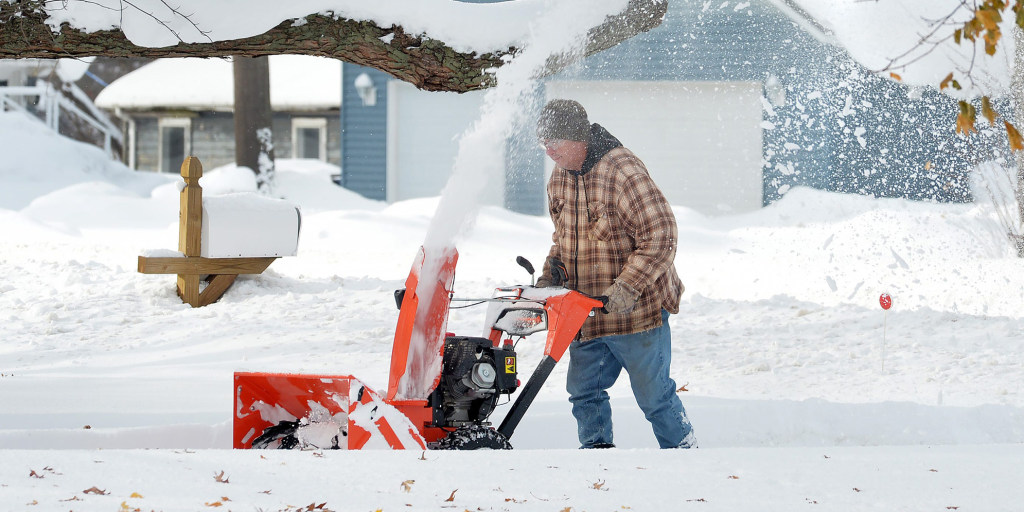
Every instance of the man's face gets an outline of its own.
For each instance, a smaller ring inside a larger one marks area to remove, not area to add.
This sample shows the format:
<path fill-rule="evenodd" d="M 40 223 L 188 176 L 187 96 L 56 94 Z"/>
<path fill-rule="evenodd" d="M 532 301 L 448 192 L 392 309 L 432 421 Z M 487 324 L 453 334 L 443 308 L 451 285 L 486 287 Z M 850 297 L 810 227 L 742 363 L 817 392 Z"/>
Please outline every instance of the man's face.
<path fill-rule="evenodd" d="M 587 143 L 580 141 L 575 141 L 556 139 L 541 139 L 541 145 L 543 146 L 548 157 L 552 159 L 558 167 L 568 170 L 580 170 L 586 157 Z"/>

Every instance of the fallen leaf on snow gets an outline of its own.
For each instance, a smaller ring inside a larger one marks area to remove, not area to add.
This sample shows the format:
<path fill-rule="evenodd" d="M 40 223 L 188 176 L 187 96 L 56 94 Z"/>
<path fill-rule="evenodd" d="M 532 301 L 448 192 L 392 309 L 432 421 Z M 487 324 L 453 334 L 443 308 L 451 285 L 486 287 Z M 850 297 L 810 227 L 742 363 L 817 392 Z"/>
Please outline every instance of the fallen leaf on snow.
<path fill-rule="evenodd" d="M 143 495 L 140 494 L 136 492 L 133 492 L 130 496 L 130 498 L 143 498 Z"/>
<path fill-rule="evenodd" d="M 229 483 L 229 477 L 224 477 L 225 473 L 223 470 L 218 474 L 214 475 L 214 476 L 215 481 L 222 483 Z"/>
<path fill-rule="evenodd" d="M 411 487 L 415 482 L 415 480 L 406 480 L 401 483 L 401 488 L 404 492 L 408 492 L 407 493 L 411 491 Z"/>
<path fill-rule="evenodd" d="M 445 501 L 446 502 L 453 502 L 455 497 L 455 494 L 458 489 L 456 489 L 452 491 L 450 495 Z"/>
<path fill-rule="evenodd" d="M 600 480 L 599 481 L 592 484 L 592 488 L 598 490 L 606 490 L 608 489 L 603 489 L 605 482 L 606 481 Z"/>
<path fill-rule="evenodd" d="M 83 491 L 82 492 L 86 494 L 103 495 L 107 495 L 109 493 L 104 490 L 102 490 L 95 486 L 92 487 Z"/>
<path fill-rule="evenodd" d="M 313 512 L 317 511 L 326 512 L 334 512 L 330 509 L 326 508 L 326 502 L 318 504 L 314 502 L 307 506 L 308 507 L 297 509 L 300 511 Z"/>

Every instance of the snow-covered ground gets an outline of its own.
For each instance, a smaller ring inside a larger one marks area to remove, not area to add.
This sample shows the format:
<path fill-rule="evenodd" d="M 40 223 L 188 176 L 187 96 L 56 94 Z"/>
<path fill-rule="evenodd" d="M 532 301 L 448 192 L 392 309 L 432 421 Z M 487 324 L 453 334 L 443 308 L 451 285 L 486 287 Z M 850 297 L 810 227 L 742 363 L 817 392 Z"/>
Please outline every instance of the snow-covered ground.
<path fill-rule="evenodd" d="M 18 114 L 0 114 L 5 156 L 0 162 L 0 478 L 0 510 L 296 510 L 325 503 L 329 510 L 795 510 L 1017 510 L 1023 501 L 1021 461 L 1024 451 L 1024 263 L 1012 255 L 989 204 L 931 204 L 793 189 L 782 201 L 752 214 L 710 218 L 676 205 L 681 244 L 676 264 L 687 287 L 680 314 L 670 317 L 674 335 L 673 372 L 702 448 L 686 452 L 660 452 L 623 379 L 613 390 L 618 450 L 579 452 L 564 389 L 565 364 L 559 364 L 513 438 L 514 452 L 253 452 L 231 451 L 232 371 L 257 371 L 352 374 L 384 391 L 397 312 L 391 292 L 402 285 L 441 199 L 422 199 L 388 205 L 360 198 L 329 183 L 334 168 L 316 162 L 279 160 L 279 194 L 303 207 L 299 256 L 277 260 L 263 275 L 241 277 L 217 304 L 193 310 L 176 298 L 173 276 L 138 274 L 135 259 L 148 250 L 177 248 L 177 177 L 133 172 L 105 160 L 100 151 L 58 137 Z M 550 220 L 484 207 L 459 243 L 456 295 L 478 297 L 501 285 L 529 280 L 513 260 L 520 254 L 540 264 L 550 241 Z M 208 169 L 202 183 L 206 195 L 254 188 L 247 169 Z M 453 310 L 449 330 L 470 335 L 481 334 L 484 309 Z M 535 335 L 519 345 L 523 374 L 538 362 L 543 340 Z M 885 313 L 877 300 L 886 291 L 895 305 Z"/>

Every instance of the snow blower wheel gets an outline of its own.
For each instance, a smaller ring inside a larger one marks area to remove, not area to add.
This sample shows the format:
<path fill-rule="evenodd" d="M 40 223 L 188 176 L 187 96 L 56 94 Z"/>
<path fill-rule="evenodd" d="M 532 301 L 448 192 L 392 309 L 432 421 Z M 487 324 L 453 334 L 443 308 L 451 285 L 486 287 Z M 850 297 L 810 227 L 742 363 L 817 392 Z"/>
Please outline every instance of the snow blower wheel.
<path fill-rule="evenodd" d="M 512 449 L 512 446 L 506 437 L 492 428 L 481 425 L 474 425 L 456 429 L 440 440 L 430 445 L 430 449 L 441 450 L 475 450 L 482 449 L 505 450 Z"/>

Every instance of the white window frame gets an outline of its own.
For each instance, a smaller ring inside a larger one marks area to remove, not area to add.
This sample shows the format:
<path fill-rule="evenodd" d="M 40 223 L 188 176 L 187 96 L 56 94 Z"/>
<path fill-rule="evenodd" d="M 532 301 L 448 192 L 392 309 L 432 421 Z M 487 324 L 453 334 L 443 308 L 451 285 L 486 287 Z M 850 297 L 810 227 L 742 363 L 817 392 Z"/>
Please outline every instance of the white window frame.
<path fill-rule="evenodd" d="M 318 151 L 318 159 L 321 161 L 327 161 L 327 128 L 328 124 L 326 118 L 297 117 L 292 119 L 291 136 L 292 158 L 301 158 L 298 154 L 298 134 L 300 129 L 304 129 L 315 128 L 319 130 Z"/>
<path fill-rule="evenodd" d="M 183 117 L 161 117 L 158 121 L 158 138 L 157 142 L 158 148 L 158 163 L 157 167 L 159 172 L 175 173 L 180 173 L 180 168 L 168 169 L 163 169 L 165 150 L 163 132 L 164 128 L 184 128 L 184 156 L 186 157 L 192 154 L 191 147 L 191 118 Z"/>

